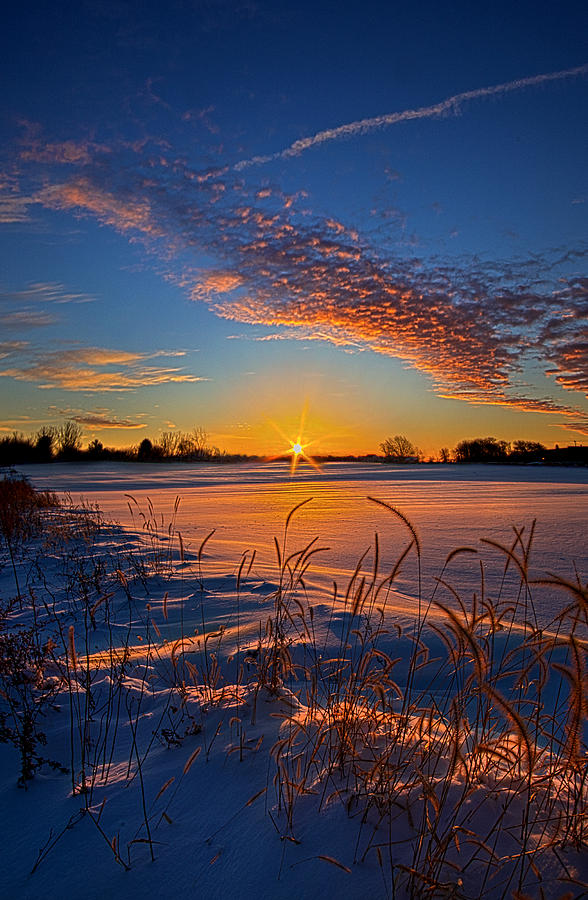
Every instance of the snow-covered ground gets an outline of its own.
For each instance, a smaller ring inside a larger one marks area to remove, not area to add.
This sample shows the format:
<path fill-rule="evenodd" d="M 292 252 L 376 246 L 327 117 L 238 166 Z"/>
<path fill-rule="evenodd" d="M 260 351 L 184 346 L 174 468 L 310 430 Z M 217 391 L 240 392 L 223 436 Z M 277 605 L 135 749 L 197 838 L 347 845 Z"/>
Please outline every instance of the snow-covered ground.
<path fill-rule="evenodd" d="M 1 897 L 144 896 L 311 898 L 338 893 L 342 897 L 511 897 L 518 890 L 531 897 L 584 896 L 586 821 L 585 696 L 582 691 L 586 607 L 588 478 L 583 470 L 435 466 L 403 469 L 333 463 L 320 473 L 300 468 L 294 481 L 280 465 L 229 467 L 107 464 L 21 468 L 38 489 L 70 492 L 76 507 L 82 497 L 103 509 L 104 523 L 96 529 L 92 512 L 49 513 L 42 533 L 17 547 L 16 575 L 4 545 L 0 583 L 5 737 L 0 746 Z M 569 586 L 533 583 L 557 572 Z M 25 789 L 17 785 L 25 757 L 31 770 Z M 525 557 L 532 519 L 538 522 L 529 561 Z M 448 554 L 458 546 L 465 549 L 443 566 Z M 32 722 L 32 745 L 21 739 Z M 400 509 L 403 518 L 368 496 Z M 289 520 L 289 510 L 312 497 Z"/>
<path fill-rule="evenodd" d="M 288 463 L 213 465 L 106 463 L 20 467 L 37 488 L 70 492 L 74 499 L 83 498 L 99 505 L 107 518 L 132 527 L 129 493 L 144 507 L 150 497 L 158 513 L 170 518 L 177 497 L 181 498 L 175 522 L 187 547 L 196 547 L 213 528 L 216 532 L 209 546 L 210 563 L 219 563 L 219 573 L 236 566 L 242 552 L 256 549 L 258 569 L 272 573 L 275 557 L 272 537 L 281 533 L 288 510 L 305 499 L 314 498 L 293 521 L 293 537 L 301 541 L 318 535 L 325 550 L 314 560 L 309 579 L 313 584 L 330 585 L 333 578 L 343 581 L 350 576 L 360 555 L 374 544 L 374 534 L 378 532 L 381 570 L 393 565 L 405 544 L 406 530 L 386 509 L 367 500 L 372 496 L 401 510 L 414 525 L 421 539 L 423 578 L 429 592 L 448 554 L 458 546 L 473 546 L 484 553 L 480 538 L 510 544 L 514 536 L 513 526 L 529 530 L 536 519 L 530 564 L 539 572 L 556 572 L 573 578 L 574 566 L 588 578 L 588 470 L 579 468 L 520 466 L 388 466 L 373 464 L 327 463 L 320 472 L 301 464 L 291 480 Z M 478 589 L 479 569 L 469 556 L 454 559 L 451 572 L 464 592 Z M 554 614 L 555 595 L 548 592 L 536 597 L 541 621 L 547 626 Z M 396 582 L 396 588 L 414 597 L 414 566 L 405 567 Z"/>

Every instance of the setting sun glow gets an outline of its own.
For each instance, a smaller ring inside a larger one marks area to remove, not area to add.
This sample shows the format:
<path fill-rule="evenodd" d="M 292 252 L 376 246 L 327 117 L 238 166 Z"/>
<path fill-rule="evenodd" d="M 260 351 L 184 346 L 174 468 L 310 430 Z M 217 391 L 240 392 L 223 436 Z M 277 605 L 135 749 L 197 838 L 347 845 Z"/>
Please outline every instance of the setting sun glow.
<path fill-rule="evenodd" d="M 312 457 L 305 452 L 305 449 L 310 446 L 313 442 L 301 443 L 302 438 L 299 435 L 297 442 L 289 441 L 290 445 L 290 449 L 288 451 L 291 455 L 291 462 L 290 473 L 292 476 L 295 472 L 300 459 L 303 459 L 320 472 L 320 467 Z"/>
<path fill-rule="evenodd" d="M 294 475 L 300 460 L 303 460 L 319 471 L 321 471 L 320 467 L 317 463 L 306 451 L 315 441 L 304 441 L 304 429 L 307 410 L 306 404 L 302 410 L 297 439 L 294 441 L 290 438 L 284 432 L 274 421 L 270 423 L 284 441 L 289 445 L 287 450 L 275 457 L 270 457 L 268 461 L 280 458 L 284 453 L 291 455 L 290 475 Z"/>

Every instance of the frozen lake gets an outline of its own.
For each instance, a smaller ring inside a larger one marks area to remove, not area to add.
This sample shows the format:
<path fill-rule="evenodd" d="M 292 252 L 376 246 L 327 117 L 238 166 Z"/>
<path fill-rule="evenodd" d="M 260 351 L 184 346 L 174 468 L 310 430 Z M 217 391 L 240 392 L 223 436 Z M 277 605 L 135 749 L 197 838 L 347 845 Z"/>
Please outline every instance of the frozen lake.
<path fill-rule="evenodd" d="M 320 545 L 330 548 L 316 557 L 311 577 L 318 584 L 337 580 L 341 586 L 363 552 L 374 546 L 374 533 L 378 533 L 381 552 L 381 570 L 385 575 L 409 541 L 409 532 L 396 516 L 366 499 L 370 496 L 396 507 L 415 525 L 423 550 L 424 597 L 430 593 L 448 553 L 461 545 L 478 549 L 489 567 L 491 556 L 498 572 L 497 555 L 479 540 L 488 539 L 511 545 L 515 535 L 513 527 L 522 528 L 526 537 L 534 519 L 537 523 L 530 568 L 535 578 L 552 571 L 573 580 L 575 567 L 585 582 L 588 575 L 586 537 L 588 517 L 588 470 L 548 467 L 423 465 L 398 467 L 373 464 L 329 463 L 319 473 L 303 464 L 291 479 L 288 466 L 282 463 L 227 465 L 96 463 L 18 467 L 38 488 L 58 491 L 99 504 L 106 517 L 131 527 L 128 493 L 145 509 L 148 496 L 157 512 L 168 522 L 177 496 L 181 499 L 175 526 L 192 551 L 213 528 L 217 531 L 207 547 L 209 565 L 225 571 L 235 570 L 244 551 L 256 549 L 258 570 L 268 573 L 275 564 L 274 535 L 281 536 L 286 515 L 298 502 L 313 498 L 293 519 L 290 547 L 294 551 L 318 535 Z M 480 567 L 478 557 L 468 553 L 451 561 L 450 582 L 465 595 L 479 589 Z M 412 597 L 415 591 L 416 565 L 412 555 L 404 565 L 398 587 Z M 536 589 L 546 623 L 555 612 L 551 599 Z M 374 558 L 369 552 L 365 562 L 366 571 Z"/>

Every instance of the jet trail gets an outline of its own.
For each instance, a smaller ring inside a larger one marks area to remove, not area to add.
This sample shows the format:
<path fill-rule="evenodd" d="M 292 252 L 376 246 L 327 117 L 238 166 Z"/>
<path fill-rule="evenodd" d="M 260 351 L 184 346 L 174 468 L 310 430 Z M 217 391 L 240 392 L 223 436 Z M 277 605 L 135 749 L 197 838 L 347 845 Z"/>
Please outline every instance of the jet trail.
<path fill-rule="evenodd" d="M 588 74 L 588 63 L 577 67 L 550 73 L 536 75 L 493 86 L 475 89 L 452 96 L 436 104 L 359 120 L 334 128 L 321 131 L 311 136 L 296 141 L 287 148 L 269 155 L 257 156 L 236 163 L 233 168 L 238 171 L 252 166 L 264 164 L 279 159 L 294 157 L 313 147 L 326 142 L 365 134 L 374 130 L 407 121 L 439 117 L 450 112 L 457 113 L 462 104 L 477 99 L 511 92 L 553 81 Z"/>

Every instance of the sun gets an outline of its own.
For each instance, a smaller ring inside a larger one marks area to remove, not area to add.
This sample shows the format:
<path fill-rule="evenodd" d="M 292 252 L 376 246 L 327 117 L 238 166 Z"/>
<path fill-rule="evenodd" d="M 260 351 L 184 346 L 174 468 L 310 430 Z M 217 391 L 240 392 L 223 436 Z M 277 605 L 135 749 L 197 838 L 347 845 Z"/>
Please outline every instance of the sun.
<path fill-rule="evenodd" d="M 291 476 L 295 474 L 299 462 L 303 460 L 320 472 L 321 469 L 317 462 L 308 454 L 307 450 L 315 441 L 304 441 L 304 425 L 306 413 L 306 408 L 304 408 L 302 414 L 297 439 L 294 441 L 285 435 L 275 422 L 270 422 L 278 434 L 289 444 L 288 449 L 278 456 L 270 459 L 276 459 L 285 454 L 291 454 L 290 473 Z"/>
<path fill-rule="evenodd" d="M 305 451 L 313 442 L 302 443 L 302 434 L 300 433 L 296 442 L 289 440 L 290 447 L 287 452 L 291 454 L 291 459 L 290 474 L 293 475 L 296 471 L 297 466 L 301 459 L 308 463 L 319 471 L 321 471 L 320 467 L 310 455 Z"/>

